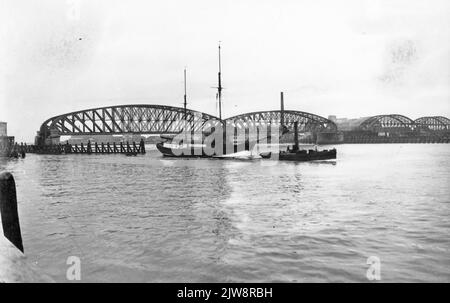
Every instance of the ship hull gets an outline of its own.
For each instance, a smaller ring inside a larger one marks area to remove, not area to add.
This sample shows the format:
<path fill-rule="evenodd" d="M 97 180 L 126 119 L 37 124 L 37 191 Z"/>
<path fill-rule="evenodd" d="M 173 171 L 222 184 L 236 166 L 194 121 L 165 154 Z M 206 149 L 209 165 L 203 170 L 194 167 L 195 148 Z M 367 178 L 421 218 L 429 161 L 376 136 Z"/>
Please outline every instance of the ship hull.
<path fill-rule="evenodd" d="M 223 146 L 223 154 L 218 154 L 214 153 L 211 155 L 205 153 L 203 148 L 196 148 L 201 150 L 200 152 L 193 147 L 183 148 L 176 148 L 164 146 L 164 143 L 157 143 L 156 145 L 157 149 L 161 152 L 163 156 L 168 157 L 172 157 L 195 158 L 204 158 L 220 156 L 231 154 L 243 151 L 249 151 L 255 146 L 256 142 L 250 142 L 252 143 L 247 142 L 238 144 L 231 144 L 232 149 L 227 149 L 226 145 Z"/>
<path fill-rule="evenodd" d="M 337 154 L 335 149 L 330 150 L 326 150 L 320 151 L 311 150 L 307 151 L 305 150 L 294 152 L 280 152 L 279 155 L 278 160 L 285 161 L 294 161 L 301 162 L 321 160 L 329 160 L 336 159 Z M 263 158 L 270 158 L 272 154 L 270 153 L 262 153 L 259 155 Z"/>
<path fill-rule="evenodd" d="M 161 153 L 164 157 L 174 157 L 193 158 L 210 157 L 203 152 L 203 148 L 200 155 L 194 153 L 194 149 L 191 149 L 191 152 L 186 154 L 185 152 L 186 150 L 177 149 L 164 146 L 164 144 L 162 143 L 157 143 L 156 146 L 157 148 Z"/>

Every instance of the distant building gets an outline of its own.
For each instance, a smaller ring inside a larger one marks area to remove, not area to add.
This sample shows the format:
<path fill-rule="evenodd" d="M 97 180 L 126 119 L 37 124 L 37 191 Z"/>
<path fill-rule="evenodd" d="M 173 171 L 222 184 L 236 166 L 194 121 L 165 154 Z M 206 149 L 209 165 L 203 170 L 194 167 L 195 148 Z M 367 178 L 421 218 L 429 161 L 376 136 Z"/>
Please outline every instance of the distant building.
<path fill-rule="evenodd" d="M 7 136 L 7 123 L 5 122 L 0 122 L 0 136 Z"/>
<path fill-rule="evenodd" d="M 8 156 L 11 154 L 11 150 L 14 144 L 14 137 L 8 137 L 7 134 L 7 123 L 5 122 L 0 122 L 0 156 Z"/>
<path fill-rule="evenodd" d="M 335 123 L 336 123 L 337 119 L 336 115 L 329 115 L 328 118 L 330 120 Z"/>

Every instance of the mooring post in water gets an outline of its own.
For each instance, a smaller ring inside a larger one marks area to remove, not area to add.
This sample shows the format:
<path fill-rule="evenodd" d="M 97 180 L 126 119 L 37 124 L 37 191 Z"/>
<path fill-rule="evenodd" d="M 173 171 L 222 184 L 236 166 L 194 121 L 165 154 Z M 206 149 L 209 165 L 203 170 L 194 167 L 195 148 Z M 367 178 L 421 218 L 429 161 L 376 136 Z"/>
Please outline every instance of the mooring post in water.
<path fill-rule="evenodd" d="M 92 153 L 92 149 L 91 145 L 90 140 L 88 140 L 87 145 L 87 153 L 90 154 Z"/>
<path fill-rule="evenodd" d="M 23 143 L 21 143 L 20 151 L 22 159 L 23 158 L 25 158 L 26 154 L 26 144 L 25 147 Z"/>
<path fill-rule="evenodd" d="M 140 143 L 140 150 L 141 154 L 145 154 L 146 153 L 145 148 L 145 144 L 144 139 L 141 138 Z"/>
<path fill-rule="evenodd" d="M 14 178 L 9 172 L 2 172 L 0 175 L 0 209 L 3 231 L 5 237 L 21 251 L 24 252 L 19 221 L 17 206 L 16 188 Z"/>
<path fill-rule="evenodd" d="M 280 101 L 281 105 L 280 103 L 281 110 L 280 115 L 281 124 L 282 128 L 284 125 L 284 93 L 282 92 L 280 92 Z"/>

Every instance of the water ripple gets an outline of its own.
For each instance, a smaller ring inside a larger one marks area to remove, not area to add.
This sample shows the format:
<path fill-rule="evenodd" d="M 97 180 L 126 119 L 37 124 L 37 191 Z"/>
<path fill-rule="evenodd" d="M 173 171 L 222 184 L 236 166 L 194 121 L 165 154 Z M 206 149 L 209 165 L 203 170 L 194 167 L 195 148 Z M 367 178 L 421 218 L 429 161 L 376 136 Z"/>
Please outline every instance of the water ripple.
<path fill-rule="evenodd" d="M 67 256 L 76 255 L 82 259 L 84 281 L 215 282 L 366 282 L 367 258 L 375 255 L 381 259 L 382 281 L 393 282 L 450 281 L 450 224 L 448 220 L 450 213 L 450 151 L 447 145 L 393 145 L 343 145 L 338 147 L 339 159 L 333 163 L 278 163 L 274 165 L 262 165 L 261 161 L 233 161 L 164 159 L 155 151 L 139 157 L 83 155 L 57 156 L 28 155 L 25 160 L 1 163 L 1 167 L 14 173 L 18 189 L 19 207 L 27 255 L 57 281 L 64 281 Z"/>

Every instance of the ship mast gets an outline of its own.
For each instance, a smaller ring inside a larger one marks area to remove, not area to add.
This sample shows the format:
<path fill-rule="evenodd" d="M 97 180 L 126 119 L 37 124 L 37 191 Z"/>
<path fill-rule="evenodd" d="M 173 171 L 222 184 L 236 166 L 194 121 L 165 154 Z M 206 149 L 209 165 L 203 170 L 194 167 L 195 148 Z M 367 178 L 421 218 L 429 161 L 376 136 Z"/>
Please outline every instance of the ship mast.
<path fill-rule="evenodd" d="M 185 121 L 187 117 L 187 97 L 186 80 L 186 67 L 184 70 L 184 117 Z"/>
<path fill-rule="evenodd" d="M 218 82 L 218 88 L 217 86 L 218 91 L 217 98 L 218 96 L 219 108 L 219 117 L 221 121 L 222 119 L 222 107 L 221 102 L 222 92 L 221 73 L 221 48 L 220 43 L 219 41 L 218 51 L 219 63 Z"/>

